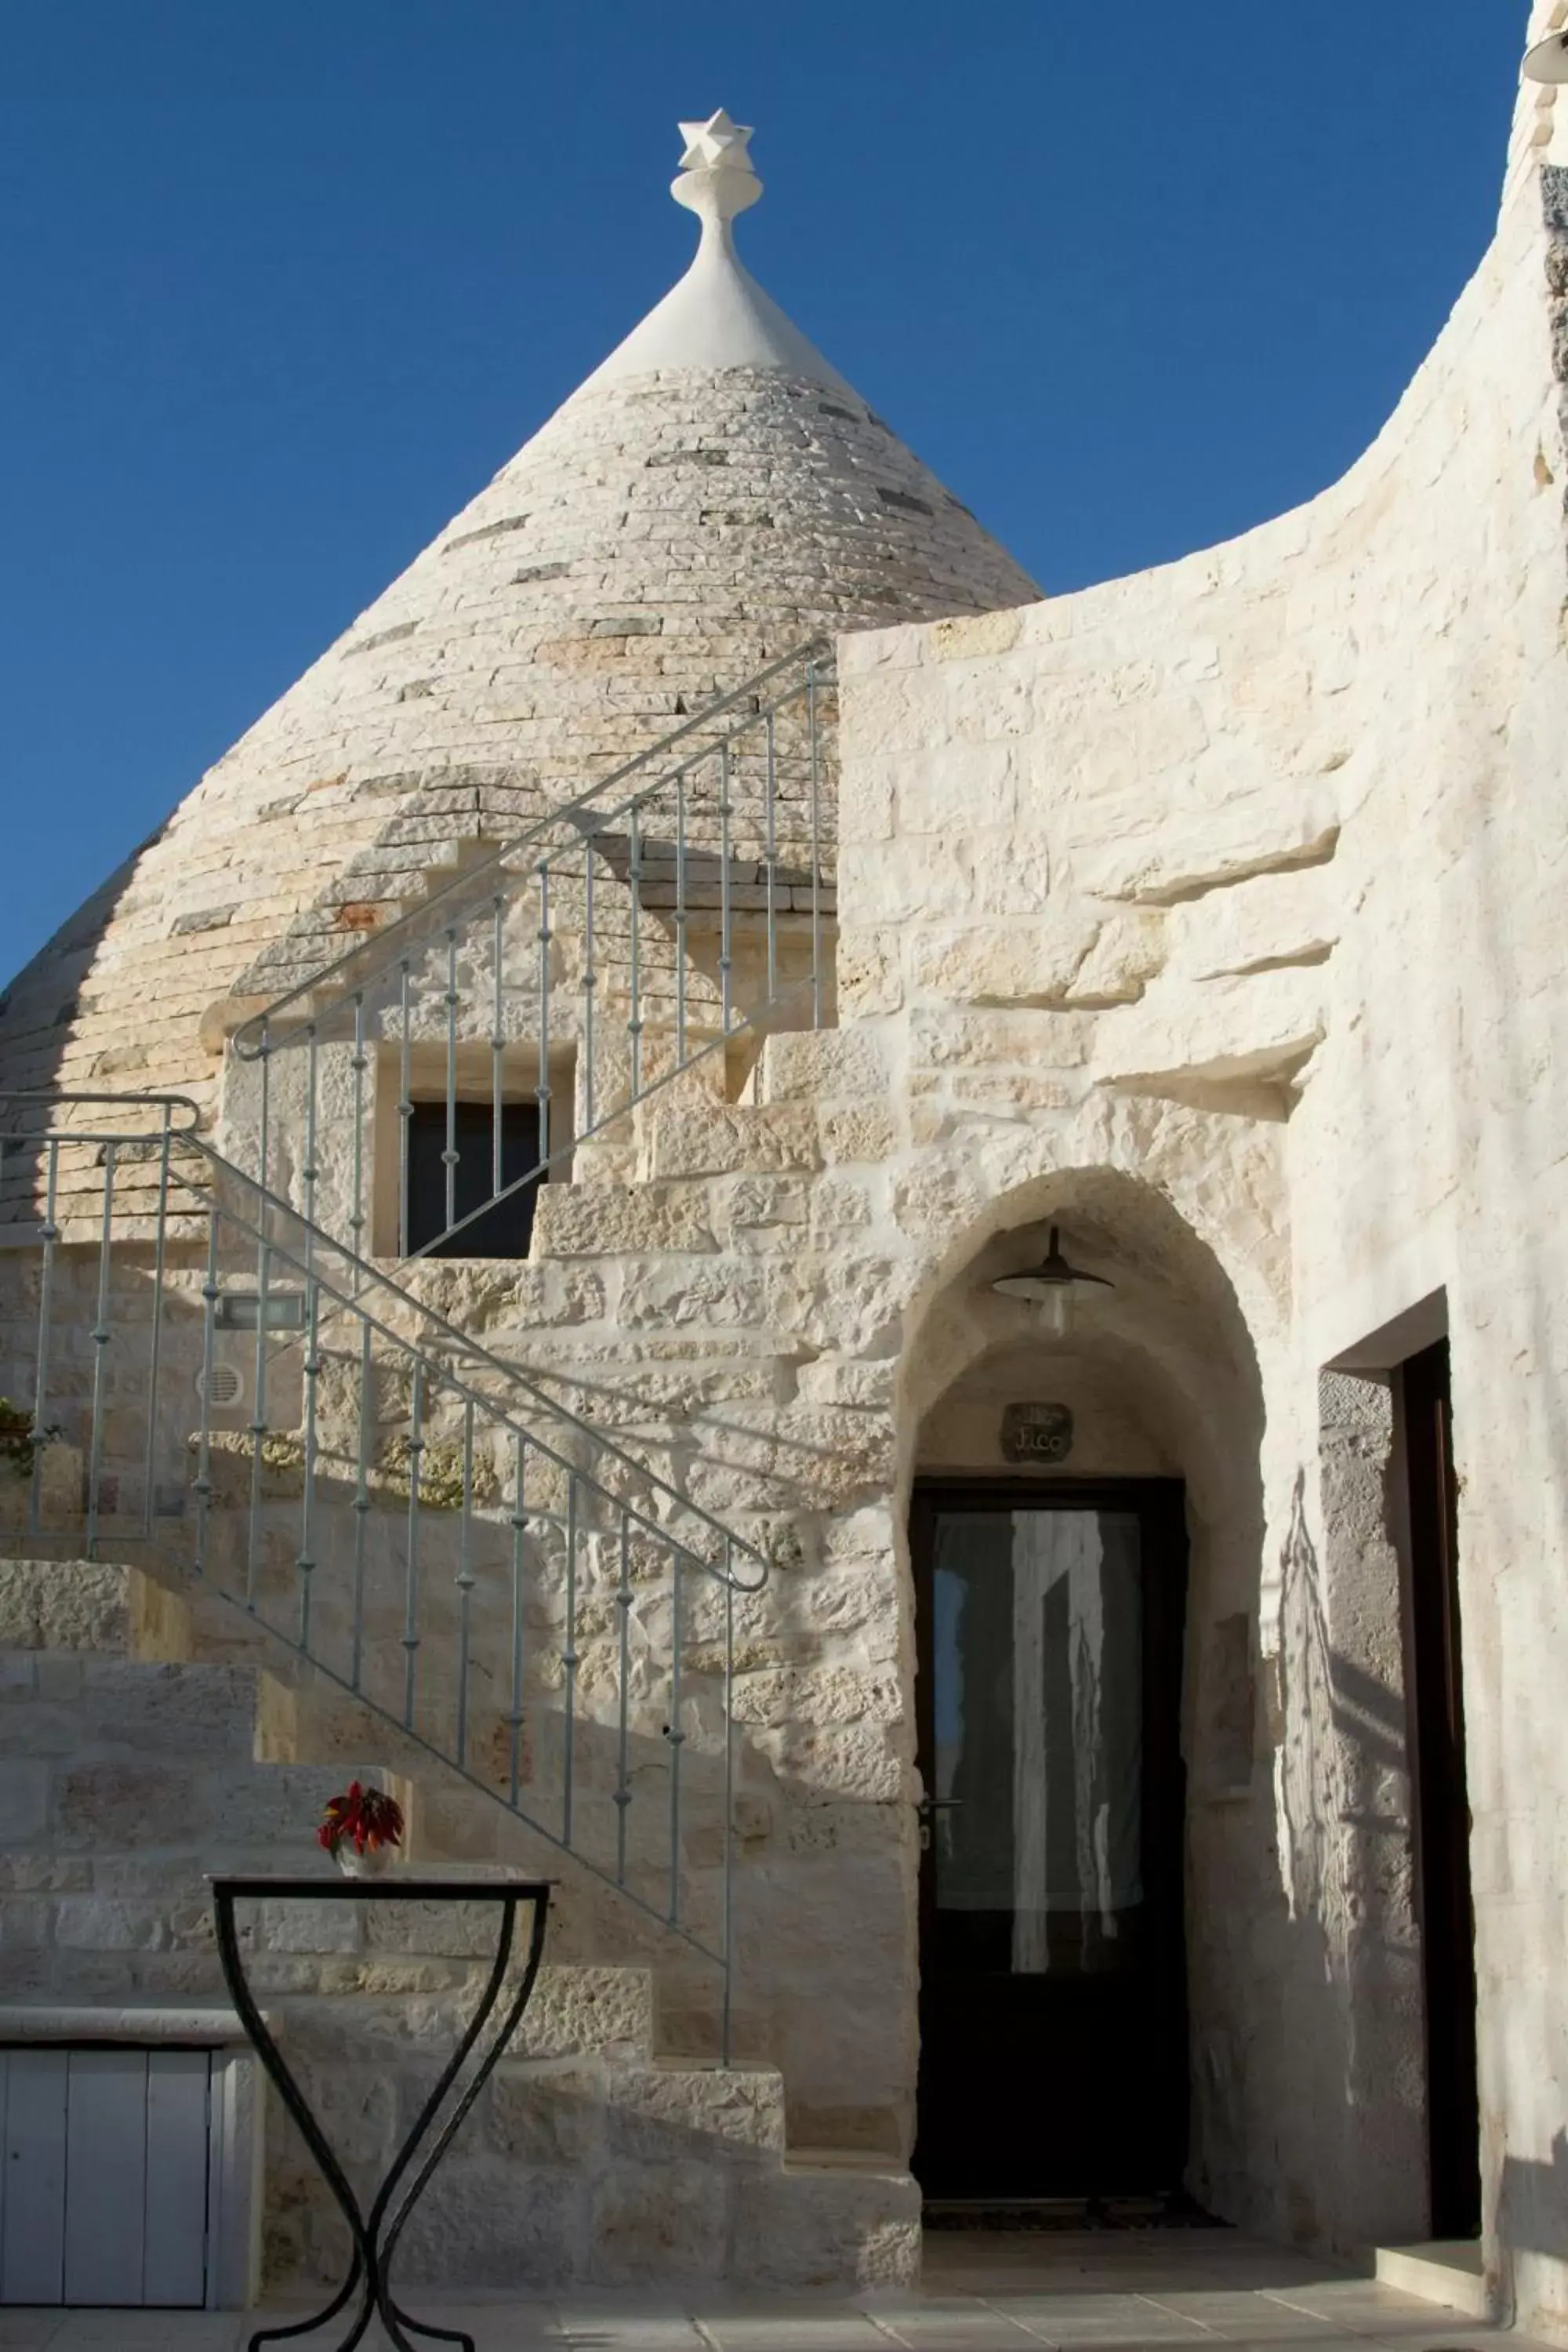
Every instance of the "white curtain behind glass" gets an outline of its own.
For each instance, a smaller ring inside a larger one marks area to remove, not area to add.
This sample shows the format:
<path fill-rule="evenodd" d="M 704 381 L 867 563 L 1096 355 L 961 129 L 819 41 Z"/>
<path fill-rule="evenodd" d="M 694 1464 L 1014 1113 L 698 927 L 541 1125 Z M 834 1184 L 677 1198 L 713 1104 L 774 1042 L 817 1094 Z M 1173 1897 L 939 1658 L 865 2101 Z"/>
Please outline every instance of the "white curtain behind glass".
<path fill-rule="evenodd" d="M 1052 1916 L 1077 1914 L 1082 1933 L 1073 1941 L 1076 1955 L 1085 1949 L 1091 1920 L 1108 1941 L 1118 1936 L 1119 1914 L 1141 1902 L 1142 1675 L 1136 1528 L 1125 1520 L 1089 1512 L 1020 1511 L 1012 1516 L 1013 1649 L 1013 1969 L 1018 1974 L 1049 1970 Z"/>

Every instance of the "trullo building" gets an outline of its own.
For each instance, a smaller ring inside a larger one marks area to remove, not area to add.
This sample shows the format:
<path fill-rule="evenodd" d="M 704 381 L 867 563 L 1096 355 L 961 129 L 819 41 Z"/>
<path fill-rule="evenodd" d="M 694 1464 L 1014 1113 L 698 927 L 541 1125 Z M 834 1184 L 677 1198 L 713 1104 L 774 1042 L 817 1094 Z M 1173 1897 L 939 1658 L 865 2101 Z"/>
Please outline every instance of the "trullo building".
<path fill-rule="evenodd" d="M 409 2278 L 900 2284 L 919 2272 L 921 2212 L 1069 2199 L 1188 2206 L 1546 2325 L 1568 2325 L 1561 1699 L 1568 1444 L 1561 917 L 1568 149 L 1534 89 L 1519 112 L 1495 244 L 1387 430 L 1348 478 L 1297 514 L 1163 570 L 1048 602 L 744 272 L 732 224 L 761 190 L 728 116 L 689 126 L 675 194 L 701 222 L 695 262 L 667 298 L 11 986 L 1 1020 L 7 1772 L 0 2038 L 25 2118 L 89 2046 L 142 2054 L 144 2151 L 200 2075 L 202 2293 L 333 2275 L 346 2242 L 305 2149 L 226 2023 L 204 1873 L 310 1868 L 321 1802 L 355 1776 L 405 1805 L 407 1866 L 489 1885 L 502 1867 L 555 1880 L 543 1970 L 521 2026 L 403 2232 Z M 248 1978 L 359 2184 L 376 2179 L 428 2090 L 489 1967 L 486 1906 L 320 1901 L 244 1907 Z M 28 2286 L 74 2242 L 44 2186 Z"/>

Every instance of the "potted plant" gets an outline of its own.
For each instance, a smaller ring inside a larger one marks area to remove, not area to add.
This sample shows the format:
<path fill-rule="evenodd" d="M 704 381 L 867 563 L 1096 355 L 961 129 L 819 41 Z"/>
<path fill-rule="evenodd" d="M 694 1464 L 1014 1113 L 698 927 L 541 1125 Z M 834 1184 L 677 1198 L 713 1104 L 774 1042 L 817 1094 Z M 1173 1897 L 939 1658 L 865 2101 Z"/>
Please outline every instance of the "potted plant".
<path fill-rule="evenodd" d="M 356 1779 L 347 1790 L 328 1801 L 316 1833 L 319 1844 L 336 1860 L 340 1869 L 349 1876 L 376 1875 L 386 1868 L 402 1843 L 405 1818 L 397 1801 L 382 1790 L 363 1787 Z"/>

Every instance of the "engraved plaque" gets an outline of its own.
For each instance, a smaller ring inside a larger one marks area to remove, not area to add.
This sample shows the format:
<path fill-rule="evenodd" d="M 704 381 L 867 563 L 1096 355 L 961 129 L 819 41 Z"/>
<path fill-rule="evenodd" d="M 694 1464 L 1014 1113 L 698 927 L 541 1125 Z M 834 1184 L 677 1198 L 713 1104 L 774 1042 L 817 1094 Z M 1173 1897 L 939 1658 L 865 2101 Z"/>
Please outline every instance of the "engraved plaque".
<path fill-rule="evenodd" d="M 1005 1407 L 1002 1423 L 1001 1442 L 1004 1459 L 1010 1464 L 1046 1466 L 1062 1464 L 1070 1453 L 1073 1436 L 1073 1418 L 1070 1407 L 1056 1402 L 1016 1402 Z"/>

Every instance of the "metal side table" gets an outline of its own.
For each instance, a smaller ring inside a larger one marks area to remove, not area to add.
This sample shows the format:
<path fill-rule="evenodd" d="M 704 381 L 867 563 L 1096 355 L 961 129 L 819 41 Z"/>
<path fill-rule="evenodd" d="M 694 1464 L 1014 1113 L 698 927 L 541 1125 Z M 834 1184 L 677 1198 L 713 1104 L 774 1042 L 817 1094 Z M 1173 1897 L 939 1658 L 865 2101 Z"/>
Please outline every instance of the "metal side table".
<path fill-rule="evenodd" d="M 467 1881 L 395 1874 L 384 1878 L 328 1878 L 319 1875 L 222 1875 L 212 1878 L 218 1948 L 227 1988 L 250 2043 L 303 2137 L 351 2231 L 354 2255 L 344 2284 L 321 2310 L 297 2323 L 258 2330 L 248 2338 L 248 2349 L 322 2328 L 358 2296 L 354 2316 L 335 2352 L 352 2352 L 376 2313 L 398 2352 L 417 2352 L 410 2336 L 437 2338 L 475 2352 L 472 2339 L 464 2333 L 417 2322 L 396 2303 L 388 2279 L 392 2257 L 410 2214 L 521 2021 L 533 1988 L 542 1954 L 550 1894 L 549 1882 L 501 1878 Z M 261 2015 L 245 1974 L 234 1909 L 242 1899 L 495 1904 L 500 1912 L 495 1959 L 478 2009 L 365 2213 Z M 519 1905 L 531 1906 L 526 1961 L 499 2030 L 443 2116 L 442 2110 L 500 2002 L 513 1947 Z M 405 2188 L 403 2184 L 423 2141 L 434 2127 L 437 2136 Z"/>

